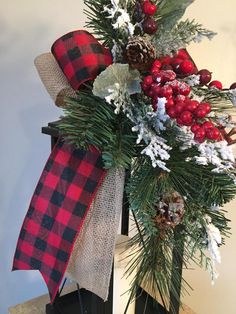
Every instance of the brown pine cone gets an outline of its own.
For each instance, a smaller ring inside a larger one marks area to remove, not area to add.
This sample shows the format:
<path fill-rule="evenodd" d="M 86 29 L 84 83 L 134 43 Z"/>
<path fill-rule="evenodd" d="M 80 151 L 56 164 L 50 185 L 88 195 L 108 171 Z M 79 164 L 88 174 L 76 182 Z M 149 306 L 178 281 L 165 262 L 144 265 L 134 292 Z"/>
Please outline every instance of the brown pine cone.
<path fill-rule="evenodd" d="M 151 43 L 147 40 L 141 37 L 137 36 L 130 39 L 126 47 L 125 55 L 128 63 L 133 69 L 137 69 L 141 71 L 147 71 L 152 65 L 156 57 L 156 53 L 155 49 Z"/>
<path fill-rule="evenodd" d="M 173 228 L 180 223 L 181 223 L 184 212 L 184 203 L 183 199 L 180 195 L 179 193 L 175 192 L 172 193 L 164 196 L 163 199 L 159 202 L 159 206 L 157 208 L 157 213 L 155 217 L 155 221 L 159 228 L 164 230 L 169 228 L 169 227 Z"/>

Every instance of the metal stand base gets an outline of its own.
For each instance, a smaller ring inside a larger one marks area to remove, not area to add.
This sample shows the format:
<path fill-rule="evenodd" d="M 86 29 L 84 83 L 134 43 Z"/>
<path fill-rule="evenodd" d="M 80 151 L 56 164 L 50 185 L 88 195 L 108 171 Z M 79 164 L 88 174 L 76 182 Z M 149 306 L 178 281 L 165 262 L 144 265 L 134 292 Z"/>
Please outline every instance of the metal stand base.
<path fill-rule="evenodd" d="M 56 304 L 53 305 L 49 304 L 46 305 L 46 314 L 108 314 L 113 312 L 107 308 L 107 302 L 104 303 L 101 299 L 92 293 L 87 291 L 84 289 L 80 289 L 80 293 L 83 305 L 83 313 L 81 311 L 79 307 L 78 296 L 78 291 L 74 291 L 59 298 Z M 140 291 L 137 292 L 139 296 L 136 301 L 135 314 L 168 314 L 161 305 L 140 288 Z"/>
<path fill-rule="evenodd" d="M 83 306 L 82 313 L 79 304 L 78 296 L 78 292 L 77 290 L 65 295 L 60 297 L 55 304 L 51 305 L 52 304 L 47 304 L 46 307 L 46 314 L 99 314 L 103 313 L 105 314 L 112 313 L 112 311 L 107 312 L 107 302 L 104 302 L 98 297 L 92 293 L 84 289 L 80 289 L 80 294 Z"/>

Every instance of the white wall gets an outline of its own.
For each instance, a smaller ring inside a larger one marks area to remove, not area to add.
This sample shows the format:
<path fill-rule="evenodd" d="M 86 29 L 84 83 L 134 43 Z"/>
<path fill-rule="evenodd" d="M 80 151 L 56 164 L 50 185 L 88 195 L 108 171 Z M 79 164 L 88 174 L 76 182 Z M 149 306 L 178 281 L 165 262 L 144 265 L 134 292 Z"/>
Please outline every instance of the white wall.
<path fill-rule="evenodd" d="M 84 24 L 84 17 L 82 13 L 82 0 L 75 0 L 42 0 L 38 1 L 24 0 L 0 0 L 0 88 L 1 94 L 0 129 L 1 149 L 0 178 L 1 184 L 0 197 L 1 201 L 0 218 L 0 314 L 7 314 L 7 307 L 47 292 L 45 284 L 37 271 L 18 271 L 11 273 L 12 260 L 19 231 L 31 197 L 37 181 L 50 151 L 50 140 L 48 136 L 41 134 L 41 127 L 45 125 L 50 121 L 56 120 L 62 112 L 52 102 L 46 92 L 34 68 L 33 61 L 38 54 L 49 51 L 53 41 L 66 32 L 81 28 Z"/>
<path fill-rule="evenodd" d="M 37 271 L 24 271 L 10 272 L 13 255 L 18 234 L 29 203 L 30 198 L 50 150 L 49 137 L 40 134 L 41 126 L 58 118 L 62 112 L 53 105 L 39 79 L 33 65 L 34 56 L 49 50 L 53 41 L 66 32 L 80 28 L 84 24 L 82 12 L 82 0 L 43 0 L 39 1 L 21 0 L 0 0 L 0 70 L 1 110 L 0 114 L 1 160 L 1 177 L 0 242 L 0 314 L 7 314 L 7 307 L 47 292 L 46 286 Z M 210 28 L 219 32 L 219 36 L 214 41 L 191 47 L 190 51 L 197 64 L 201 67 L 208 68 L 215 73 L 215 78 L 221 79 L 226 86 L 236 79 L 236 25 L 235 16 L 236 4 L 235 0 L 218 1 L 208 0 L 196 0 L 187 13 Z M 198 314 L 236 314 L 236 307 L 234 297 L 236 286 L 236 272 L 234 266 L 236 258 L 235 241 L 236 219 L 235 204 L 231 204 L 229 217 L 232 219 L 233 237 L 222 250 L 222 265 L 219 269 L 221 276 L 212 289 L 208 274 L 197 270 L 190 273 L 188 277 L 195 290 L 190 297 L 186 299 L 186 303 L 194 308 Z M 228 307 L 224 311 L 224 302 Z"/>

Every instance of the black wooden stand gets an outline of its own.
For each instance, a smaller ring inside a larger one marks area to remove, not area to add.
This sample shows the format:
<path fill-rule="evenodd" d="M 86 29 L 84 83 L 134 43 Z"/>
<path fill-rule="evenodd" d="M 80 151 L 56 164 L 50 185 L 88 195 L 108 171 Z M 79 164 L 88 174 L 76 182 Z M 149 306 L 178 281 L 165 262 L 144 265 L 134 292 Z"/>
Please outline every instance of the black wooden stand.
<path fill-rule="evenodd" d="M 91 292 L 84 289 L 78 289 L 68 294 L 61 296 L 61 293 L 58 293 L 53 304 L 46 304 L 46 314 L 113 314 L 113 288 L 114 270 L 113 268 L 110 285 L 108 301 L 103 303 L 103 300 Z M 140 287 L 137 293 L 138 297 L 135 306 L 135 314 L 179 314 L 180 300 L 175 300 L 171 294 L 170 296 L 170 311 L 167 313 L 163 307 L 155 300 L 143 290 Z M 129 214 L 128 203 L 126 195 L 124 193 L 121 223 L 121 234 L 128 235 L 129 229 Z M 57 122 L 48 123 L 48 126 L 42 128 L 42 133 L 51 136 L 51 149 L 56 144 L 58 137 Z M 173 270 L 180 272 L 179 293 L 180 294 L 182 268 L 182 255 L 174 250 L 173 253 Z"/>

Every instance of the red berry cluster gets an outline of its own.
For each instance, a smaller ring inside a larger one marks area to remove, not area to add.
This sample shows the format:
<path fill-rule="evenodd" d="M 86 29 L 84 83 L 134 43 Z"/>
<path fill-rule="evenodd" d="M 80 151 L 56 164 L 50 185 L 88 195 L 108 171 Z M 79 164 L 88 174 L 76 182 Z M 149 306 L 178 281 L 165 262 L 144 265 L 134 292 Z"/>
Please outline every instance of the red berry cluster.
<path fill-rule="evenodd" d="M 216 140 L 221 140 L 221 134 L 218 128 L 210 121 L 204 120 L 211 111 L 211 105 L 208 103 L 201 103 L 188 97 L 190 90 L 189 85 L 176 79 L 176 73 L 171 70 L 162 70 L 163 63 L 159 60 L 155 60 L 152 67 L 150 74 L 144 77 L 142 83 L 141 82 L 143 93 L 152 99 L 152 107 L 155 112 L 157 109 L 158 98 L 163 97 L 167 98 L 165 106 L 167 114 L 173 119 L 176 119 L 177 124 L 181 126 L 189 126 L 194 134 L 194 139 L 199 142 L 203 142 L 205 139 Z"/>
<path fill-rule="evenodd" d="M 152 16 L 156 13 L 157 9 L 157 5 L 152 2 L 148 0 L 145 0 L 142 4 L 142 10 L 145 15 L 144 21 L 142 23 L 143 31 L 148 34 L 151 35 L 153 35 L 157 30 L 157 24 L 155 20 L 154 20 Z"/>
<path fill-rule="evenodd" d="M 198 72 L 198 73 L 200 81 L 200 85 L 207 85 L 209 83 L 208 87 L 210 88 L 214 87 L 218 89 L 222 89 L 223 87 L 222 83 L 220 81 L 216 80 L 211 81 L 212 77 L 212 73 L 208 70 L 207 69 L 203 69 L 199 71 Z M 236 87 L 236 82 L 235 82 L 231 84 L 230 89 L 235 89 Z"/>
<path fill-rule="evenodd" d="M 212 77 L 212 73 L 208 70 L 207 69 L 203 69 L 199 71 L 198 70 L 197 75 L 199 75 L 200 85 L 207 85 L 207 83 L 209 88 L 210 88 L 214 87 L 218 89 L 222 89 L 222 83 L 220 81 L 216 80 L 211 81 Z"/>
<path fill-rule="evenodd" d="M 163 57 L 160 59 L 162 63 L 162 69 L 165 70 L 173 70 L 177 75 L 177 76 L 182 78 L 188 76 L 192 74 L 196 74 L 197 70 L 196 66 L 188 53 L 185 49 L 181 49 L 172 57 L 168 55 Z"/>
<path fill-rule="evenodd" d="M 200 83 L 201 86 L 206 85 L 210 88 L 214 87 L 218 89 L 222 89 L 223 87 L 221 82 L 217 80 L 215 80 L 211 81 L 212 77 L 212 73 L 209 70 L 205 69 L 201 69 L 199 72 L 194 62 L 191 58 L 189 54 L 186 50 L 187 49 L 180 49 L 172 57 L 168 55 L 165 56 L 160 59 L 162 66 L 161 64 L 161 69 L 164 70 L 171 70 L 175 72 L 178 78 L 183 78 L 190 75 L 195 74 L 199 75 Z M 235 82 L 231 84 L 230 89 L 236 89 L 236 82 Z"/>

